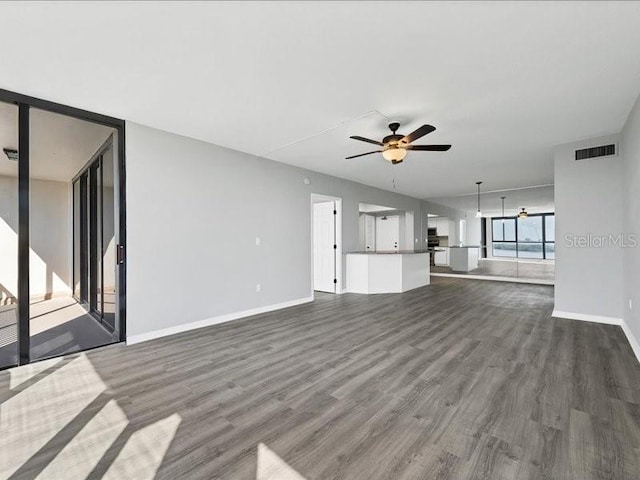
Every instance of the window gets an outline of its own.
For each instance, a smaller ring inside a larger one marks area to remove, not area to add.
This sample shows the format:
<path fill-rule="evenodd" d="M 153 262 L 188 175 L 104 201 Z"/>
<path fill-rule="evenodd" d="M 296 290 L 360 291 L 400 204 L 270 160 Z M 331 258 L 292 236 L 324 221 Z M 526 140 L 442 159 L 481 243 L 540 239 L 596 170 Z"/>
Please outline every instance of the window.
<path fill-rule="evenodd" d="M 532 214 L 525 218 L 512 217 L 492 218 L 492 231 L 493 257 L 529 258 L 534 259 L 555 259 L 555 219 L 554 214 Z"/>
<path fill-rule="evenodd" d="M 500 219 L 493 219 L 492 223 L 493 245 L 493 256 L 498 257 L 517 257 L 516 238 L 516 218 L 502 218 Z"/>
<path fill-rule="evenodd" d="M 555 259 L 555 215 L 544 215 L 545 222 L 544 233 L 545 233 L 544 244 L 545 254 L 545 258 L 550 259 Z"/>
<path fill-rule="evenodd" d="M 544 259 L 543 246 L 543 216 L 529 216 L 517 219 L 517 252 L 519 258 Z"/>

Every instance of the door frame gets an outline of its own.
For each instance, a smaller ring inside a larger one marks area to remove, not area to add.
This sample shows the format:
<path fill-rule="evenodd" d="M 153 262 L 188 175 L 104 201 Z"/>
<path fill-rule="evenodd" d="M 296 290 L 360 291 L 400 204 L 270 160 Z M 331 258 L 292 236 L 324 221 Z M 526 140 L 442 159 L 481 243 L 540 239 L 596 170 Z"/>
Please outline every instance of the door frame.
<path fill-rule="evenodd" d="M 126 341 L 126 202 L 125 121 L 120 119 L 92 112 L 6 90 L 0 88 L 0 101 L 18 106 L 18 147 L 19 152 L 18 169 L 18 303 L 17 311 L 18 349 L 18 365 L 31 363 L 30 343 L 30 303 L 29 299 L 30 235 L 30 176 L 29 172 L 30 160 L 30 109 L 33 108 L 59 114 L 110 127 L 117 131 L 117 152 L 118 156 L 114 182 L 118 187 L 118 194 L 115 199 L 117 206 L 119 221 L 115 231 L 119 247 L 117 251 L 118 265 L 116 307 L 118 315 L 119 341 Z"/>
<path fill-rule="evenodd" d="M 315 293 L 314 286 L 314 209 L 314 203 L 318 203 L 335 201 L 335 240 L 336 244 L 335 255 L 335 264 L 334 269 L 336 281 L 335 293 L 340 294 L 344 293 L 343 284 L 343 267 L 344 259 L 342 239 L 342 198 L 318 193 L 311 193 L 310 198 L 310 257 L 311 269 L 310 268 L 311 295 L 312 299 Z"/>

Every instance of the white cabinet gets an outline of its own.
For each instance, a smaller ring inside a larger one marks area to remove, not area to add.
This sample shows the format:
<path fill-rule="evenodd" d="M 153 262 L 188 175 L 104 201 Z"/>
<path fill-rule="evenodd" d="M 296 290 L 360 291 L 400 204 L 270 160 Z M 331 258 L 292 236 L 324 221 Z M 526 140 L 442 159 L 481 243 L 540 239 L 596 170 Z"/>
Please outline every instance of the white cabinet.
<path fill-rule="evenodd" d="M 428 217 L 427 220 L 427 227 L 430 228 L 437 228 L 437 217 Z"/>
<path fill-rule="evenodd" d="M 437 217 L 436 219 L 436 223 L 437 235 L 442 237 L 443 236 L 449 236 L 449 218 L 445 217 Z"/>

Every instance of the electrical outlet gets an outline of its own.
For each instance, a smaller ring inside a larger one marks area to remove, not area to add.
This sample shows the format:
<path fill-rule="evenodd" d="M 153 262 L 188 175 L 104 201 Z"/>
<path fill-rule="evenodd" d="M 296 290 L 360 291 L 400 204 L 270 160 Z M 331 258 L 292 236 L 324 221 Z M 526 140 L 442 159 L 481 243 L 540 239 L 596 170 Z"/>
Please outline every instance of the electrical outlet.
<path fill-rule="evenodd" d="M 261 291 L 261 284 L 257 283 L 259 284 L 256 284 L 256 293 L 260 293 Z"/>

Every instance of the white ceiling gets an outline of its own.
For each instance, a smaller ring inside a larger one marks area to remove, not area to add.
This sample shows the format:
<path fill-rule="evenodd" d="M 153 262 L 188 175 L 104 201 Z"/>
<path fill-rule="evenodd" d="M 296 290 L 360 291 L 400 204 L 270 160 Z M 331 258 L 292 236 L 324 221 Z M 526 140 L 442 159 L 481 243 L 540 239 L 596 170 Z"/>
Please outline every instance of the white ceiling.
<path fill-rule="evenodd" d="M 69 117 L 36 109 L 31 109 L 30 116 L 30 173 L 31 178 L 69 182 L 91 158 L 114 130 L 110 128 Z M 0 102 L 0 149 L 5 148 L 17 149 L 17 106 Z M 10 161 L 2 151 L 0 157 L 0 175 L 18 176 L 18 162 Z"/>
<path fill-rule="evenodd" d="M 553 183 L 551 150 L 554 145 L 620 130 L 640 89 L 640 2 L 302 2 L 133 2 L 1 3 L 0 56 L 0 87 L 129 120 L 391 190 L 395 178 L 396 191 L 426 198 L 472 193 L 477 179 L 491 190 Z M 454 147 L 447 153 L 410 153 L 404 163 L 393 167 L 376 156 L 344 161 L 346 155 L 369 151 L 369 146 L 347 139 L 350 133 L 381 139 L 388 119 L 401 120 L 403 133 L 427 122 L 439 129 L 423 139 L 425 143 L 451 143 Z"/>
<path fill-rule="evenodd" d="M 493 217 L 502 215 L 502 205 L 501 196 L 505 196 L 505 216 L 513 216 L 524 207 L 528 213 L 546 213 L 555 211 L 554 200 L 554 189 L 553 185 L 549 185 L 522 189 L 502 191 L 485 191 L 481 190 L 480 205 L 483 216 Z M 430 201 L 436 203 L 468 212 L 473 212 L 477 211 L 477 192 L 473 193 L 456 196 L 435 198 Z"/>

